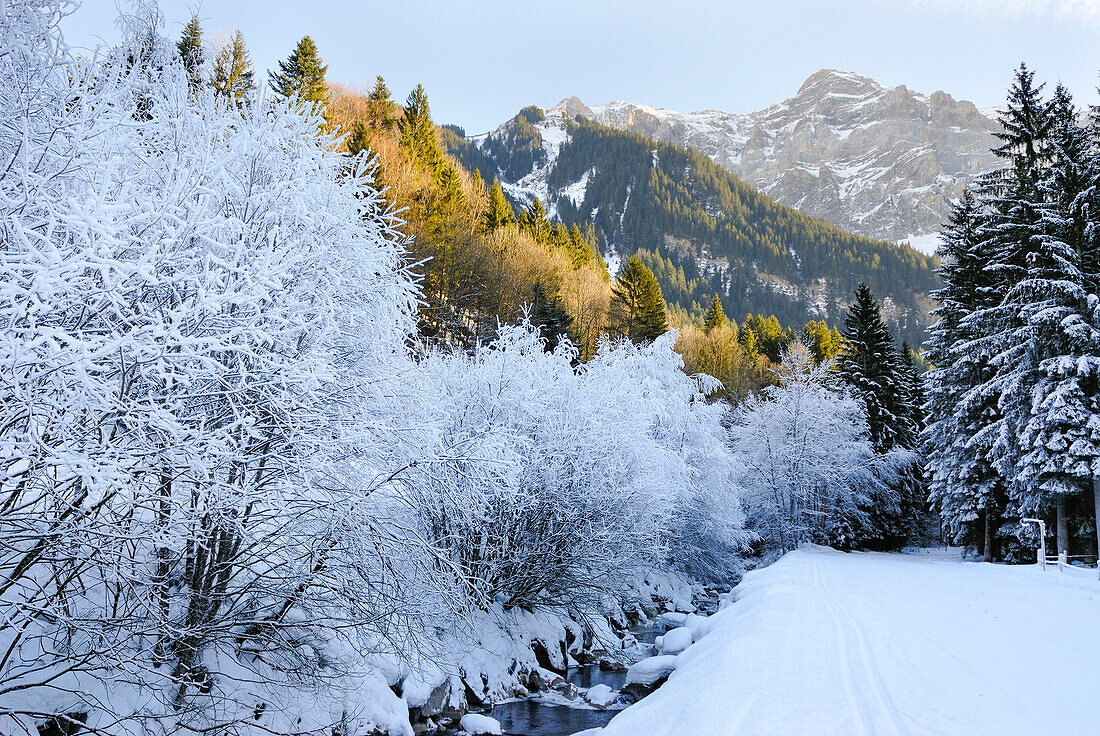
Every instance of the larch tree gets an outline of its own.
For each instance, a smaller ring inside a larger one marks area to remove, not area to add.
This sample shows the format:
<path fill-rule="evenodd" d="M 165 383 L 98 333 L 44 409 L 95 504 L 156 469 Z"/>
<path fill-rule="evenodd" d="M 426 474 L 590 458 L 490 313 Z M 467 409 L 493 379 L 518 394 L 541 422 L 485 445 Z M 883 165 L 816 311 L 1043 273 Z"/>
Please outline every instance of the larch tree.
<path fill-rule="evenodd" d="M 210 83 L 216 97 L 227 101 L 239 108 L 246 106 L 256 88 L 252 62 L 241 31 L 237 29 L 227 42 L 221 45 L 214 57 Z"/>

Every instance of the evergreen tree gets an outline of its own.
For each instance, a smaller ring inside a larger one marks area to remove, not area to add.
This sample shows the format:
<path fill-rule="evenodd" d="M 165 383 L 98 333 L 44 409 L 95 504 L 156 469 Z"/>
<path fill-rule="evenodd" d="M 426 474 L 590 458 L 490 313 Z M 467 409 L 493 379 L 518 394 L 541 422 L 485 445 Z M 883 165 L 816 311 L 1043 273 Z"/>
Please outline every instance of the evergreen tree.
<path fill-rule="evenodd" d="M 842 344 L 842 337 L 835 326 L 830 328 L 825 320 L 811 320 L 804 325 L 802 332 L 802 339 L 804 343 L 810 350 L 815 362 L 819 364 L 834 361 L 838 354 Z"/>
<path fill-rule="evenodd" d="M 913 399 L 914 389 L 906 372 L 903 360 L 881 315 L 879 306 L 867 284 L 860 284 L 845 321 L 844 346 L 838 361 L 839 372 L 861 400 L 867 415 L 870 439 L 876 453 L 882 455 L 911 450 L 915 445 L 916 431 L 911 408 L 904 403 Z M 850 530 L 852 535 L 862 545 L 897 547 L 911 533 L 921 502 L 919 473 L 914 462 L 900 469 L 893 487 L 895 496 L 881 498 L 868 509 L 868 522 L 865 527 Z"/>
<path fill-rule="evenodd" d="M 492 231 L 504 226 L 515 223 L 515 215 L 512 207 L 505 196 L 498 178 L 494 178 L 488 194 L 488 206 L 484 216 L 486 229 Z"/>
<path fill-rule="evenodd" d="M 910 445 L 915 444 L 916 436 L 923 429 L 924 421 L 923 405 L 925 401 L 925 395 L 920 368 L 918 367 L 916 353 L 907 342 L 903 341 L 900 349 L 899 378 L 899 393 L 901 406 L 904 411 L 905 418 L 915 433 L 910 441 Z"/>
<path fill-rule="evenodd" d="M 717 327 L 727 323 L 727 319 L 724 313 L 719 295 L 714 294 L 711 304 L 706 313 L 704 319 L 704 329 L 708 332 Z"/>
<path fill-rule="evenodd" d="M 299 42 L 287 60 L 279 62 L 279 72 L 270 72 L 269 86 L 275 93 L 286 99 L 297 97 L 300 101 L 323 108 L 328 102 L 328 91 L 325 79 L 327 66 L 322 63 L 316 45 L 310 36 L 306 35 Z"/>
<path fill-rule="evenodd" d="M 433 169 L 442 168 L 445 158 L 436 136 L 435 127 L 431 117 L 430 106 L 423 85 L 419 84 L 408 96 L 400 126 L 400 144 L 424 165 Z"/>
<path fill-rule="evenodd" d="M 546 210 L 541 200 L 536 197 L 521 213 L 518 222 L 522 229 L 529 233 L 536 242 L 546 244 L 549 240 L 552 228 L 547 216 Z"/>
<path fill-rule="evenodd" d="M 943 522 L 945 530 L 953 541 L 971 543 L 982 550 L 987 561 L 995 560 L 996 529 L 1002 516 L 1005 493 L 1002 477 L 989 458 L 988 422 L 998 417 L 995 398 L 974 398 L 971 391 L 992 376 L 989 351 L 976 340 L 974 314 L 997 300 L 990 269 L 993 254 L 989 234 L 984 228 L 987 214 L 969 189 L 958 202 L 941 237 L 940 249 L 942 288 L 931 294 L 939 304 L 934 313 L 938 321 L 929 329 L 928 356 L 934 367 L 926 376 L 927 397 L 925 407 L 927 425 L 922 434 L 928 470 L 930 497 Z"/>
<path fill-rule="evenodd" d="M 1040 234 L 1029 259 L 1027 277 L 1014 287 L 1005 300 L 1018 307 L 1023 326 L 1016 332 L 1024 350 L 1023 359 L 1000 367 L 1004 383 L 1006 415 L 1003 433 L 1018 438 L 1019 452 L 1001 456 L 1002 467 L 1013 477 L 1015 492 L 1037 507 L 1053 503 L 1056 511 L 1057 548 L 1066 552 L 1068 545 L 1066 497 L 1089 489 L 1100 503 L 1100 317 L 1097 311 L 1095 285 L 1100 274 L 1093 271 L 1100 246 L 1100 202 L 1098 169 L 1089 138 L 1077 122 L 1078 112 L 1067 90 L 1059 86 L 1052 101 L 1049 146 L 1052 160 L 1040 186 Z"/>
<path fill-rule="evenodd" d="M 395 115 L 396 105 L 391 98 L 391 94 L 382 76 L 378 74 L 374 87 L 368 97 L 368 115 L 370 126 L 375 129 L 389 131 L 397 124 L 397 116 Z"/>
<path fill-rule="evenodd" d="M 668 331 L 666 307 L 659 285 L 653 273 L 635 254 L 630 257 L 612 288 L 612 304 L 619 333 L 636 343 L 651 341 Z"/>
<path fill-rule="evenodd" d="M 532 288 L 532 296 L 528 318 L 532 325 L 538 329 L 540 336 L 544 341 L 545 349 L 549 352 L 553 352 L 563 339 L 569 339 L 572 325 L 572 319 L 562 304 L 558 296 L 549 292 L 545 285 L 540 281 L 534 284 Z"/>
<path fill-rule="evenodd" d="M 248 104 L 255 87 L 253 66 L 241 31 L 236 30 L 227 44 L 222 45 L 214 59 L 211 84 L 217 97 L 227 100 L 239 108 Z"/>
<path fill-rule="evenodd" d="M 370 136 L 366 125 L 361 121 L 357 121 L 345 141 L 349 154 L 353 156 L 362 151 L 370 148 Z"/>
<path fill-rule="evenodd" d="M 576 223 L 573 223 L 569 231 L 569 250 L 574 268 L 580 268 L 596 259 L 596 251 L 592 244 Z"/>
<path fill-rule="evenodd" d="M 206 60 L 203 45 L 203 34 L 201 22 L 196 12 L 183 29 L 182 35 L 177 47 L 181 60 L 188 77 L 189 87 L 192 93 L 196 92 L 203 86 L 203 69 Z"/>
<path fill-rule="evenodd" d="M 1003 143 L 993 152 L 1005 162 L 1003 168 L 980 181 L 977 189 L 983 210 L 981 248 L 985 256 L 983 270 L 989 281 L 988 295 L 960 326 L 966 340 L 959 348 L 975 366 L 989 364 L 977 384 L 965 393 L 958 410 L 967 420 L 959 428 L 969 433 L 965 440 L 975 451 L 993 460 L 996 469 L 1005 479 L 1005 500 L 1000 504 L 1001 521 L 1039 513 L 1044 497 L 1036 485 L 1017 482 L 1016 460 L 1028 450 L 1022 444 L 1021 419 L 1031 411 L 1030 392 L 1036 380 L 1036 359 L 1029 337 L 1028 315 L 1037 295 L 1033 269 L 1044 260 L 1041 218 L 1046 194 L 1041 186 L 1051 157 L 1050 138 L 1053 123 L 1051 103 L 1042 98 L 1042 86 L 1035 83 L 1034 74 L 1023 65 L 1016 72 L 1000 122 L 1003 129 L 998 136 Z M 996 540 L 987 532 L 986 549 Z M 1030 533 L 1017 527 L 1017 535 Z"/>
<path fill-rule="evenodd" d="M 899 389 L 899 371 L 900 357 L 891 335 L 881 316 L 880 307 L 867 284 L 862 284 L 856 289 L 854 301 L 845 320 L 845 344 L 838 363 L 840 374 L 851 385 L 866 407 L 871 440 L 877 452 L 883 453 L 897 447 L 912 448 L 915 428 L 901 403 L 902 398 Z"/>

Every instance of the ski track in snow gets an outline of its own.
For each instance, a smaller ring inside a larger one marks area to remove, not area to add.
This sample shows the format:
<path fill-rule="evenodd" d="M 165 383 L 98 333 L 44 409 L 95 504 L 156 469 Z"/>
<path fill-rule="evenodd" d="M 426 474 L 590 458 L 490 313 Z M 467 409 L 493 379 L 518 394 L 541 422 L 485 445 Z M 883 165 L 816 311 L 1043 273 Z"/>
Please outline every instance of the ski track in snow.
<path fill-rule="evenodd" d="M 922 554 L 844 553 L 809 546 L 786 556 L 772 566 L 749 573 L 736 591 L 736 602 L 716 614 L 709 632 L 677 658 L 677 669 L 658 691 L 616 716 L 600 736 L 1031 736 L 1042 733 L 1081 735 L 1100 732 L 1100 703 L 1094 674 L 1100 670 L 1100 587 L 1095 570 L 1039 571 L 1034 566 L 1008 566 L 960 561 L 956 553 Z"/>

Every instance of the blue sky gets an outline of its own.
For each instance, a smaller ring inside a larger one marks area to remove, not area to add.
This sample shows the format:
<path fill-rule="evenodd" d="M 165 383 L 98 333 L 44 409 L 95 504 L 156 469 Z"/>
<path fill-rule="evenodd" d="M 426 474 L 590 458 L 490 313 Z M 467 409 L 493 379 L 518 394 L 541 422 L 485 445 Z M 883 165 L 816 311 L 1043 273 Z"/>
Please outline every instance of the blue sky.
<path fill-rule="evenodd" d="M 301 35 L 311 34 L 329 68 L 329 79 L 366 86 L 380 73 L 399 99 L 419 82 L 426 86 L 436 121 L 457 123 L 473 134 L 495 126 L 529 103 L 547 106 L 575 94 L 591 105 L 621 99 L 679 110 L 716 109 L 746 113 L 793 95 L 806 77 L 819 68 L 838 68 L 927 93 L 940 89 L 983 106 L 1000 104 L 1015 65 L 1025 60 L 1044 80 L 1065 82 L 1083 103 L 1096 103 L 1100 66 L 1100 0 L 739 0 L 726 2 L 626 0 L 497 1 L 481 0 L 321 0 L 204 0 L 199 11 L 209 34 L 242 29 L 260 74 L 288 55 Z M 87 0 L 63 25 L 69 45 L 85 48 L 115 41 L 116 0 Z M 198 0 L 161 0 L 169 35 L 176 37 Z"/>

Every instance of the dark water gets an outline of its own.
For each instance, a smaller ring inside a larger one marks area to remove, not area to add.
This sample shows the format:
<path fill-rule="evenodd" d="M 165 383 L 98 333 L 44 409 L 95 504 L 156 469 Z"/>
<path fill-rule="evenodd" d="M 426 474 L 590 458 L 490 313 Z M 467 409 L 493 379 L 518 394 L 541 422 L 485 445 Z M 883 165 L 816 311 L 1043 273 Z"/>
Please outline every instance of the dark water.
<path fill-rule="evenodd" d="M 572 708 L 565 706 L 552 705 L 531 700 L 522 700 L 495 705 L 488 714 L 500 722 L 504 733 L 513 736 L 569 736 L 581 731 L 605 726 L 619 711 Z M 566 681 L 583 690 L 603 683 L 614 690 L 620 690 L 625 682 L 626 672 L 601 669 L 598 664 L 569 668 L 566 675 Z M 652 644 L 656 636 L 663 633 L 668 628 L 659 624 L 649 627 L 635 627 L 631 631 L 640 643 Z"/>
<path fill-rule="evenodd" d="M 614 671 L 601 669 L 598 665 L 586 665 L 588 666 L 570 668 L 566 675 L 566 681 L 580 688 L 586 689 L 599 684 L 605 684 L 613 690 L 620 690 L 625 682 L 626 670 Z"/>
<path fill-rule="evenodd" d="M 666 632 L 668 627 L 661 625 L 655 625 L 643 627 L 635 627 L 629 630 L 640 643 L 649 644 L 653 644 L 657 636 Z"/>
<path fill-rule="evenodd" d="M 500 721 L 504 734 L 528 736 L 568 736 L 583 730 L 605 726 L 618 711 L 605 711 L 573 708 L 544 704 L 529 700 L 524 700 L 496 705 L 488 715 Z"/>

